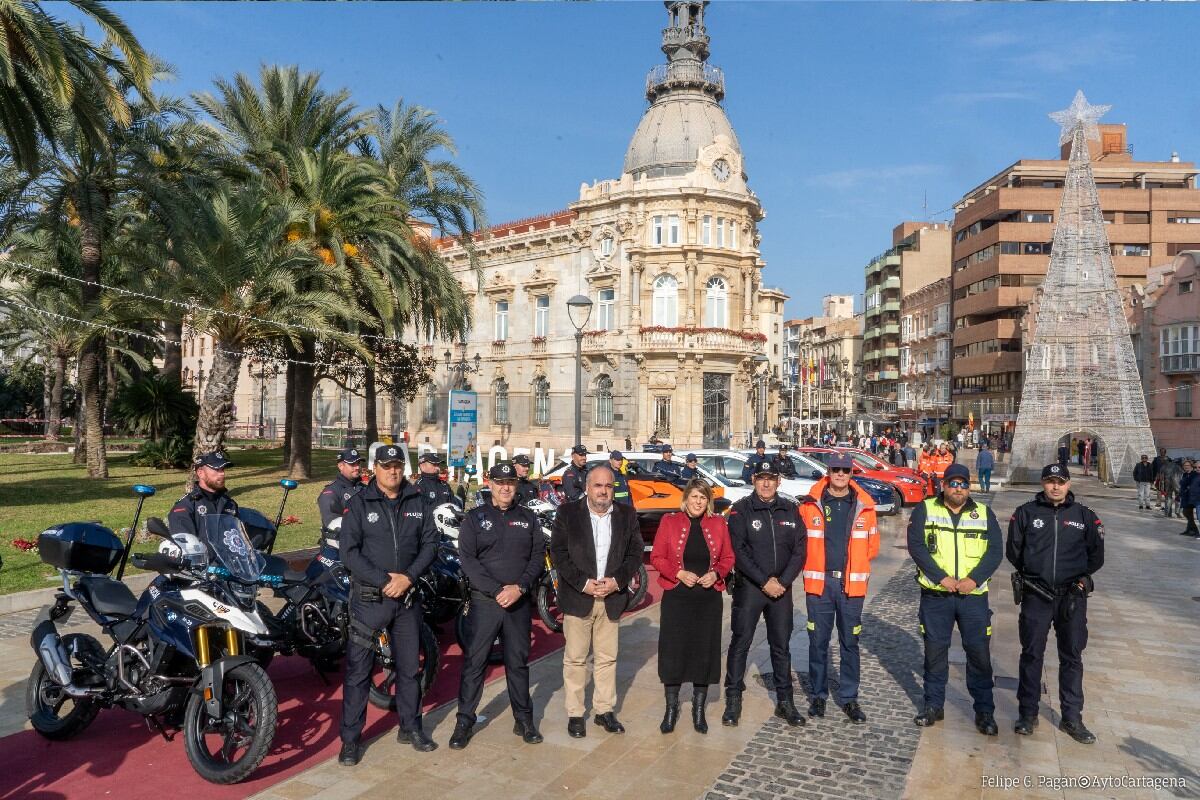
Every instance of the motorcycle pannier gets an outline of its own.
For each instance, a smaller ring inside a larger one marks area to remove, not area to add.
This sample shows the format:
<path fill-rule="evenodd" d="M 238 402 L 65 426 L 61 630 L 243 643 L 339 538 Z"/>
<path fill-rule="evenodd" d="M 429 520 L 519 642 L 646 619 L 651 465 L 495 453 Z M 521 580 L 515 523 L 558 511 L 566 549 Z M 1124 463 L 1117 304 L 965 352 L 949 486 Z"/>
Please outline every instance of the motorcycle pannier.
<path fill-rule="evenodd" d="M 37 542 L 39 553 L 44 562 L 57 568 L 90 573 L 106 574 L 112 571 L 120 561 L 124 547 L 122 542 L 110 529 L 95 523 L 75 522 L 48 529 L 39 535 Z"/>

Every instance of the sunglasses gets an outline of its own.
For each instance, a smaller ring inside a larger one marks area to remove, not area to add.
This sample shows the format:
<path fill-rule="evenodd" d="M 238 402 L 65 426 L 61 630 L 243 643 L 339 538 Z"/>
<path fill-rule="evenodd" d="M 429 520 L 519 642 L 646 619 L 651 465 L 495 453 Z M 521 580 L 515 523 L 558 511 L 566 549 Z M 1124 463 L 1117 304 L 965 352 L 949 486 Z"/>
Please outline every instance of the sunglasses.
<path fill-rule="evenodd" d="M 832 473 L 841 473 L 848 474 L 852 472 L 851 468 L 841 467 L 832 467 L 828 470 Z"/>
<path fill-rule="evenodd" d="M 946 485 L 950 488 L 956 488 L 960 489 L 969 487 L 968 482 L 961 480 L 953 480 L 947 481 Z"/>

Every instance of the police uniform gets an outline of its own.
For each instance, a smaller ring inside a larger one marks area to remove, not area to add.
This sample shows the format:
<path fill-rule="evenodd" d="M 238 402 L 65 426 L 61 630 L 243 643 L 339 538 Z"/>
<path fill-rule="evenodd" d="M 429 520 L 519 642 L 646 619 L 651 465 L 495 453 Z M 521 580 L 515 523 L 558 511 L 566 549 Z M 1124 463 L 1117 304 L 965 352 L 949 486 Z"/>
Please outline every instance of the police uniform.
<path fill-rule="evenodd" d="M 541 496 L 537 485 L 527 477 L 518 478 L 515 502 L 523 506 L 529 502 L 537 499 Z M 528 467 L 532 466 L 530 458 L 524 454 L 519 454 L 512 459 L 513 464 Z"/>
<path fill-rule="evenodd" d="M 670 446 L 666 446 L 661 452 L 666 457 L 654 462 L 650 469 L 651 472 L 663 475 L 668 480 L 673 481 L 682 478 L 682 466 L 674 462 L 670 459 L 673 454 L 673 450 Z"/>
<path fill-rule="evenodd" d="M 328 535 L 331 522 L 341 517 L 351 497 L 363 488 L 362 480 L 348 479 L 339 472 L 338 476 L 323 488 L 317 501 L 321 517 L 322 533 Z M 362 458 L 356 449 L 348 448 L 339 453 L 338 462 L 356 465 Z"/>
<path fill-rule="evenodd" d="M 1095 739 L 1082 725 L 1083 677 L 1082 655 L 1088 636 L 1086 615 L 1087 595 L 1091 588 L 1091 576 L 1102 567 L 1104 559 L 1103 524 L 1092 509 L 1075 501 L 1074 494 L 1068 491 L 1063 502 L 1056 506 L 1041 492 L 1017 509 L 1010 520 L 1006 556 L 1024 580 L 1018 627 L 1022 647 L 1017 695 L 1019 717 L 1016 732 L 1028 735 L 1036 725 L 1045 648 L 1051 624 L 1055 628 L 1059 658 L 1059 682 L 1062 728 L 1078 740 L 1089 743 Z M 1042 478 L 1069 480 L 1068 468 L 1056 463 L 1043 468 Z"/>
<path fill-rule="evenodd" d="M 948 677 L 949 650 L 954 627 L 957 622 L 967 660 L 966 685 L 972 697 L 977 729 L 988 735 L 995 735 L 993 681 L 990 652 L 991 616 L 988 599 L 988 582 L 1003 559 L 1003 536 L 992 510 L 970 498 L 957 513 L 946 507 L 943 494 L 925 500 L 913 510 L 907 533 L 908 551 L 917 566 L 917 581 L 920 587 L 919 621 L 924 644 L 924 711 L 914 719 L 918 725 L 927 726 L 942 718 Z M 947 576 L 958 581 L 969 577 L 978 585 L 970 594 L 959 594 L 940 585 Z M 965 466 L 955 465 L 946 470 L 946 479 L 960 478 L 970 482 L 969 472 Z"/>
<path fill-rule="evenodd" d="M 577 467 L 573 463 L 569 464 L 563 474 L 560 485 L 562 491 L 566 496 L 567 501 L 574 501 L 586 495 L 586 475 L 589 467 L 586 462 L 582 467 Z M 587 455 L 587 449 L 577 444 L 572 450 L 572 454 Z"/>
<path fill-rule="evenodd" d="M 546 543 L 540 524 L 535 514 L 514 501 L 506 510 L 495 506 L 495 492 L 491 500 L 466 513 L 459 534 L 458 551 L 463 571 L 470 583 L 470 600 L 466 618 L 466 642 L 458 700 L 457 726 L 450 745 L 457 750 L 467 744 L 481 697 L 489 653 L 497 634 L 501 636 L 508 696 L 514 718 L 524 733 L 534 726 L 528 667 L 532 616 L 532 593 L 543 571 Z M 507 585 L 519 586 L 521 597 L 505 609 L 496 602 L 496 595 Z M 515 473 L 508 463 L 499 463 L 490 468 L 489 478 L 496 480 L 515 480 Z"/>
<path fill-rule="evenodd" d="M 743 468 L 741 477 L 743 481 L 749 483 L 756 472 L 759 464 L 765 462 L 770 462 L 771 458 L 764 453 L 757 452 L 749 456 L 749 457 Z M 756 450 L 761 449 L 765 449 L 765 443 L 761 440 L 756 443 Z"/>
<path fill-rule="evenodd" d="M 612 467 L 611 461 L 615 460 L 619 462 L 623 461 L 624 457 L 620 451 L 612 451 L 610 454 L 610 461 L 609 465 L 613 472 L 613 482 L 614 486 L 613 493 L 614 502 L 622 503 L 630 506 L 634 505 L 629 485 L 628 478 L 616 467 Z"/>
<path fill-rule="evenodd" d="M 698 468 L 690 465 L 698 460 L 694 454 L 690 453 L 685 458 L 685 465 L 680 474 L 681 478 L 685 480 L 690 480 L 696 477 L 703 477 Z"/>
<path fill-rule="evenodd" d="M 725 685 L 727 707 L 721 722 L 728 725 L 736 724 L 740 711 L 747 657 L 759 618 L 765 616 L 778 715 L 790 712 L 790 724 L 802 724 L 803 720 L 794 707 L 790 644 L 793 627 L 793 583 L 802 571 L 806 556 L 806 534 L 796 503 L 778 495 L 767 503 L 754 493 L 733 504 L 728 520 L 737 573 L 731 616 L 732 634 L 727 657 Z M 787 591 L 773 600 L 762 591 L 762 586 L 775 577 Z M 776 475 L 773 465 L 764 461 L 756 474 Z"/>
<path fill-rule="evenodd" d="M 218 492 L 208 492 L 198 485 L 176 502 L 168 516 L 168 527 L 171 535 L 182 533 L 196 535 L 200 533 L 203 518 L 208 515 L 218 515 L 222 514 L 237 515 L 239 508 L 235 500 L 223 489 Z M 195 467 L 203 466 L 222 471 L 233 463 L 222 453 L 218 451 L 204 454 L 195 461 Z"/>
<path fill-rule="evenodd" d="M 421 493 L 411 482 L 402 481 L 396 499 L 387 498 L 374 479 L 351 499 L 343 517 L 341 536 L 341 556 L 353 582 L 350 607 L 351 623 L 357 632 L 387 631 L 395 665 L 395 701 L 402 735 L 421 731 L 419 668 L 419 643 L 422 607 L 414 585 L 435 559 L 438 535 Z M 347 649 L 341 737 L 344 744 L 357 744 L 363 728 L 374 659 L 374 648 L 359 644 L 353 635 Z M 390 598 L 378 591 L 390 582 L 390 573 L 406 574 L 414 586 L 403 598 Z M 376 464 L 404 459 L 399 447 L 387 446 L 380 449 Z"/>
<path fill-rule="evenodd" d="M 426 452 L 418 460 L 418 464 L 433 464 L 439 466 L 439 472 L 430 474 L 420 472 L 414 483 L 427 506 L 431 510 L 445 503 L 455 502 L 455 498 L 448 485 L 441 477 L 440 472 L 441 459 L 435 454 Z"/>
<path fill-rule="evenodd" d="M 786 452 L 780 451 L 772 459 L 780 476 L 787 479 L 796 478 L 796 473 L 795 464 Z"/>

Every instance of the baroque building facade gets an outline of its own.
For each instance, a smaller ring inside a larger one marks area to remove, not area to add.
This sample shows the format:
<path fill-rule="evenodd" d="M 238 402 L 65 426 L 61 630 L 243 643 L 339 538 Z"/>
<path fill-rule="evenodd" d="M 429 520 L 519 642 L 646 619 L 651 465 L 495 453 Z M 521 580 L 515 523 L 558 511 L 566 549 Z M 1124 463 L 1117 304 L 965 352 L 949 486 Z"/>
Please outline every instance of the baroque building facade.
<path fill-rule="evenodd" d="M 644 86 L 649 104 L 626 152 L 621 177 L 580 186 L 578 199 L 566 209 L 527 220 L 495 226 L 475 237 L 477 273 L 464 246 L 444 239 L 438 245 L 473 302 L 473 327 L 464 342 L 427 342 L 424 348 L 440 362 L 435 381 L 397 416 L 417 442 L 442 446 L 449 390 L 468 384 L 479 396 L 479 445 L 563 449 L 573 445 L 576 329 L 567 311 L 567 300 L 582 293 L 593 303 L 582 333 L 582 442 L 592 450 L 618 448 L 656 436 L 679 447 L 723 447 L 743 442 L 776 421 L 785 294 L 763 286 L 758 226 L 765 212 L 748 184 L 743 152 L 721 104 L 725 91 L 723 72 L 707 63 L 709 38 L 704 27 L 704 2 L 669 2 L 661 46 L 668 62 L 651 69 Z"/>

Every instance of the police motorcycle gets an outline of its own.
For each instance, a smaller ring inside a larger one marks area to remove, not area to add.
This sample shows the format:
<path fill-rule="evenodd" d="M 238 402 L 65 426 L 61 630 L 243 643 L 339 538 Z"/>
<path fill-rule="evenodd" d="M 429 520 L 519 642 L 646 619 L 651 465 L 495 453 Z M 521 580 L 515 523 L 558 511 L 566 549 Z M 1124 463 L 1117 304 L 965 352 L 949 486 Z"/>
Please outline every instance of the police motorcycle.
<path fill-rule="evenodd" d="M 255 607 L 257 584 L 263 564 L 238 520 L 229 514 L 204 517 L 198 536 L 182 533 L 172 545 L 176 554 L 129 554 L 144 500 L 156 493 L 153 486 L 137 485 L 138 507 L 125 542 L 98 523 L 74 522 L 51 527 L 37 537 L 41 560 L 62 572 L 62 589 L 36 620 L 30 642 L 38 657 L 27 684 L 27 710 L 32 727 L 48 740 L 66 740 L 84 731 L 103 708 L 121 707 L 144 716 L 147 725 L 169 741 L 182 731 L 187 758 L 199 776 L 216 784 L 233 784 L 246 778 L 260 765 L 272 742 L 276 729 L 277 699 L 268 675 L 245 651 L 247 639 L 267 633 Z M 112 641 L 107 647 L 86 633 L 59 634 L 56 623 L 66 623 L 77 603 Z M 127 561 L 137 567 L 159 573 L 138 599 L 122 581 Z"/>

